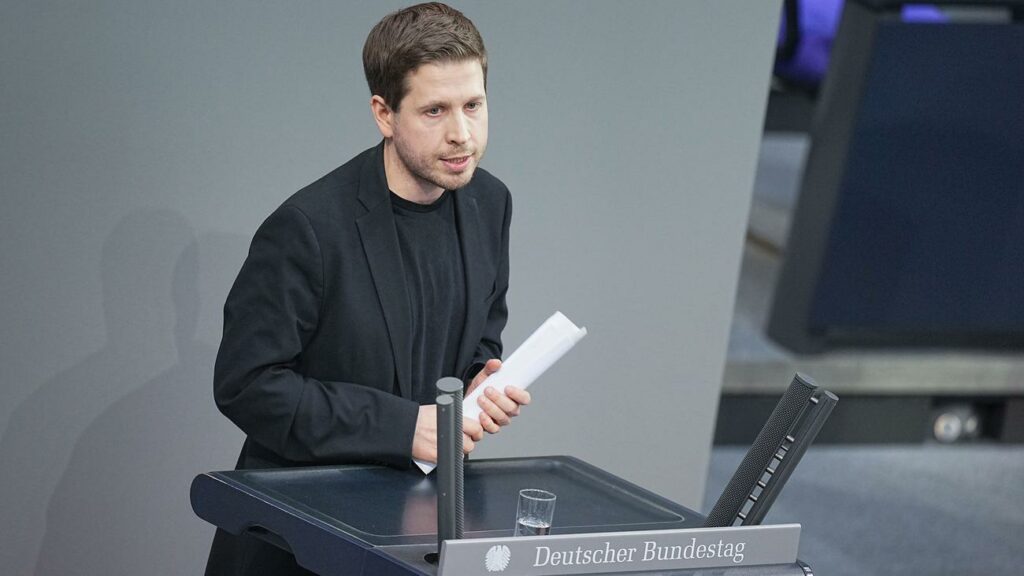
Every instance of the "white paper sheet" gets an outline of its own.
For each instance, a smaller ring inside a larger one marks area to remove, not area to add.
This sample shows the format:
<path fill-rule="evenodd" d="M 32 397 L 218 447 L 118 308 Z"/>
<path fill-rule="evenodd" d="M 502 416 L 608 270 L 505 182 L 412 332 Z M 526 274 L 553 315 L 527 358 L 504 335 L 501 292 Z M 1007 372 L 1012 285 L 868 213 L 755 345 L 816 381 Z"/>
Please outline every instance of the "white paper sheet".
<path fill-rule="evenodd" d="M 513 385 L 523 389 L 527 388 L 540 376 L 587 334 L 586 328 L 579 328 L 560 312 L 556 312 L 537 329 L 503 362 L 499 371 L 489 376 L 485 382 L 465 398 L 463 404 L 463 418 L 477 419 L 482 410 L 476 402 L 486 387 L 493 387 L 502 392 L 507 385 Z M 416 464 L 427 475 L 437 466 L 432 463 L 416 460 Z"/>

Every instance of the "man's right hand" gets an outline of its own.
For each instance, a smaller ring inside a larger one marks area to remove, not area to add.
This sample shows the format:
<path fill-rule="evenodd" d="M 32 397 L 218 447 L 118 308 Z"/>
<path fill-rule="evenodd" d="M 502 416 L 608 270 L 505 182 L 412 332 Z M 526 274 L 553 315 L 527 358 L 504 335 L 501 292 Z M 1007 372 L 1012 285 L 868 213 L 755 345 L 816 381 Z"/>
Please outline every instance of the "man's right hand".
<path fill-rule="evenodd" d="M 412 450 L 412 455 L 414 459 L 433 463 L 437 463 L 437 416 L 436 405 L 420 405 L 413 441 Z M 478 420 L 463 418 L 463 452 L 467 454 L 471 453 L 475 447 L 475 443 L 483 437 L 483 428 Z"/>

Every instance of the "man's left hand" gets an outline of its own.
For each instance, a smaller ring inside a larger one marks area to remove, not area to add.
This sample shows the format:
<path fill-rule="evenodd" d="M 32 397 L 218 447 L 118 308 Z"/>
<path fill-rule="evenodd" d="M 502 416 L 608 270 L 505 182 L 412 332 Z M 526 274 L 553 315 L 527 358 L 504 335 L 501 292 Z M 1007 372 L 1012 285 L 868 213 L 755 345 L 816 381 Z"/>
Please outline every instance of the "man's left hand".
<path fill-rule="evenodd" d="M 526 390 L 513 386 L 506 386 L 503 392 L 491 387 L 487 387 L 479 398 L 478 403 L 482 410 L 479 419 L 482 426 L 488 433 L 495 434 L 499 432 L 501 428 L 510 424 L 512 418 L 520 414 L 520 407 L 530 404 L 530 395 Z M 476 376 L 467 390 L 467 395 L 481 385 L 486 386 L 486 379 L 501 368 L 501 361 L 497 359 L 492 359 L 487 361 L 485 365 Z"/>

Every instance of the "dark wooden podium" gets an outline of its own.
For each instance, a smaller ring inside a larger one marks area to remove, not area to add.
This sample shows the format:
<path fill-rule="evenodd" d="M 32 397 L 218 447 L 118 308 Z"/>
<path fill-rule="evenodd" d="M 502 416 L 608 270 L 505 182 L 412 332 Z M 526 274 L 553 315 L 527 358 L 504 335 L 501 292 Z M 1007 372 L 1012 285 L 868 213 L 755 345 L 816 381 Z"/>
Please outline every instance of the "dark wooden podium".
<path fill-rule="evenodd" d="M 249 534 L 292 552 L 300 565 L 323 576 L 378 575 L 437 575 L 438 567 L 424 560 L 426 555 L 437 550 L 436 475 L 424 476 L 420 471 L 358 465 L 306 468 L 213 472 L 196 476 L 191 488 L 191 502 L 197 516 L 233 534 Z M 467 461 L 465 465 L 465 539 L 512 537 L 519 489 L 538 488 L 554 492 L 558 498 L 551 535 L 701 528 L 704 518 L 697 513 L 570 456 Z M 787 565 L 734 567 L 713 570 L 631 573 L 640 574 L 808 574 L 805 564 L 795 563 Z"/>

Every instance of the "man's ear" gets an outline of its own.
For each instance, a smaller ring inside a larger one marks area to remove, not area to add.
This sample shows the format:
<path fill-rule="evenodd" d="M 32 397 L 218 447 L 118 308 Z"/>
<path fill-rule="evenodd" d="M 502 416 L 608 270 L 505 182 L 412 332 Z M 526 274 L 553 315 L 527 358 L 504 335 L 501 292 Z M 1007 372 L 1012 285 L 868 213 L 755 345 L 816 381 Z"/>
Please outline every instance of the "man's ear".
<path fill-rule="evenodd" d="M 384 138 L 389 138 L 393 137 L 394 131 L 394 125 L 396 113 L 389 107 L 381 96 L 377 95 L 372 95 L 370 102 L 371 112 L 380 132 Z"/>

